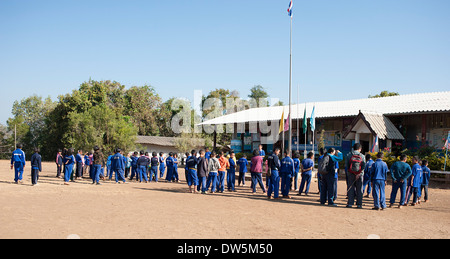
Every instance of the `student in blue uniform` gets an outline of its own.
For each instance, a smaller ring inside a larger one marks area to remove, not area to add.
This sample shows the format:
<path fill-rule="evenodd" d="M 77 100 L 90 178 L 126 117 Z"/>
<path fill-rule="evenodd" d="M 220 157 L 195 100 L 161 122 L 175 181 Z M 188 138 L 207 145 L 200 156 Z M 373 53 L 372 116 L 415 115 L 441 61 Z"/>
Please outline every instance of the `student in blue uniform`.
<path fill-rule="evenodd" d="M 93 174 L 92 172 L 93 178 L 92 176 L 93 184 L 101 185 L 99 181 L 102 174 L 102 167 L 106 166 L 105 165 L 105 159 L 103 154 L 98 146 L 95 146 L 94 148 L 94 152 L 92 160 L 92 166 Z"/>
<path fill-rule="evenodd" d="M 229 167 L 227 170 L 227 190 L 233 192 L 235 192 L 235 182 L 236 166 L 235 153 L 233 152 L 230 153 L 229 163 Z"/>
<path fill-rule="evenodd" d="M 363 195 L 367 186 L 367 195 L 364 197 L 370 197 L 371 191 L 371 186 L 370 181 L 371 183 L 371 177 L 370 172 L 371 174 L 371 168 L 374 163 L 374 162 L 370 154 L 367 154 L 366 157 L 366 163 L 364 171 L 363 182 Z"/>
<path fill-rule="evenodd" d="M 310 151 L 307 155 L 307 158 L 302 161 L 301 164 L 302 175 L 300 176 L 302 177 L 299 191 L 298 195 L 299 194 L 300 196 L 305 188 L 305 183 L 306 185 L 305 195 L 308 195 L 309 192 L 312 175 L 312 171 L 314 168 L 314 153 Z"/>
<path fill-rule="evenodd" d="M 421 187 L 423 171 L 422 172 L 422 167 L 419 163 L 419 159 L 416 155 L 413 158 L 413 163 L 411 179 L 411 191 L 413 195 L 413 200 L 411 204 L 411 206 L 413 206 L 417 205 L 418 198 L 419 194 L 419 188 Z"/>
<path fill-rule="evenodd" d="M 106 177 L 109 177 L 109 180 L 112 180 L 111 164 L 111 160 L 113 156 L 113 154 L 111 153 L 109 153 L 107 159 L 106 168 L 107 172 L 106 173 Z"/>
<path fill-rule="evenodd" d="M 165 181 L 168 182 L 172 182 L 173 180 L 174 161 L 173 157 L 173 153 L 171 152 L 169 152 L 169 157 L 167 157 L 165 161 L 167 170 L 167 172 Z"/>
<path fill-rule="evenodd" d="M 384 210 L 386 207 L 386 202 L 385 187 L 387 178 L 387 174 L 389 170 L 387 164 L 382 160 L 384 155 L 382 151 L 377 154 L 377 159 L 371 166 L 368 172 L 370 176 L 370 184 L 372 185 L 373 191 L 374 206 L 373 210 Z M 366 174 L 363 176 L 366 177 Z"/>
<path fill-rule="evenodd" d="M 136 177 L 136 181 L 139 181 L 139 170 L 137 164 L 137 162 L 139 158 L 139 153 L 135 151 L 131 157 L 132 162 L 131 163 L 131 174 L 129 180 L 132 181 L 134 177 Z"/>
<path fill-rule="evenodd" d="M 157 181 L 158 183 L 158 170 L 159 160 L 156 152 L 152 152 L 152 157 L 150 160 L 150 174 L 149 179 L 150 183 L 153 179 L 153 175 L 156 183 Z"/>
<path fill-rule="evenodd" d="M 318 183 L 318 190 L 319 190 L 318 194 L 320 195 L 321 189 L 321 174 L 317 173 Z M 324 156 L 324 148 L 320 148 L 319 151 L 319 155 L 320 155 L 318 159 L 318 163 L 320 163 L 321 160 Z"/>
<path fill-rule="evenodd" d="M 323 157 L 320 161 L 326 164 L 326 174 L 321 175 L 321 185 L 320 198 L 320 202 L 323 206 L 327 201 L 329 206 L 338 206 L 334 202 L 335 184 L 336 162 L 343 161 L 343 155 L 338 149 L 337 151 L 333 148 L 329 148 L 327 153 Z M 337 157 L 336 155 L 337 152 Z"/>
<path fill-rule="evenodd" d="M 174 163 L 173 176 L 172 178 L 174 182 L 179 182 L 178 165 L 179 163 L 178 158 L 178 154 L 176 153 L 174 153 L 173 156 Z"/>
<path fill-rule="evenodd" d="M 406 163 L 407 159 L 407 155 L 403 154 L 400 157 L 400 161 L 395 162 L 392 166 L 390 171 L 391 175 L 393 181 L 389 207 L 391 208 L 395 202 L 395 201 L 399 188 L 401 193 L 400 198 L 400 202 L 398 208 L 402 208 L 405 204 L 407 181 L 407 179 L 412 175 L 411 166 Z"/>
<path fill-rule="evenodd" d="M 274 195 L 273 198 L 275 199 L 279 199 L 279 195 L 280 177 L 279 172 L 281 165 L 281 163 L 278 156 L 280 152 L 280 148 L 276 148 L 272 154 L 268 156 L 268 165 L 270 172 L 270 179 L 268 182 L 268 188 L 267 193 L 268 199 L 272 199 L 272 191 Z"/>
<path fill-rule="evenodd" d="M 126 180 L 124 176 L 125 166 L 126 166 L 123 155 L 121 153 L 121 149 L 119 148 L 118 147 L 115 151 L 115 156 L 114 154 L 111 158 L 111 174 L 114 173 L 115 173 L 115 179 L 116 183 L 119 183 L 119 181 L 123 181 L 123 183 L 126 183 Z"/>
<path fill-rule="evenodd" d="M 83 161 L 82 150 L 78 150 L 78 152 L 75 158 L 76 158 L 76 170 L 75 179 L 77 179 L 82 178 L 83 172 L 84 163 Z"/>
<path fill-rule="evenodd" d="M 39 176 L 39 172 L 42 172 L 42 168 L 41 161 L 42 159 L 40 154 L 38 153 L 40 152 L 39 148 L 35 148 L 35 152 L 31 158 L 30 165 L 31 163 L 31 176 L 32 184 L 33 186 L 37 185 L 37 183 Z"/>
<path fill-rule="evenodd" d="M 12 153 L 11 164 L 11 171 L 14 167 L 15 172 L 15 176 L 14 180 L 15 184 L 22 183 L 23 178 L 23 174 L 26 163 L 25 160 L 25 154 L 22 150 L 22 144 L 18 144 L 16 150 Z"/>
<path fill-rule="evenodd" d="M 160 174 L 160 178 L 163 178 L 165 171 L 166 167 L 165 162 L 164 154 L 165 153 L 161 152 L 159 154 L 159 160 L 160 168 L 159 166 Z"/>
<path fill-rule="evenodd" d="M 428 188 L 430 176 L 431 173 L 429 168 L 428 167 L 428 161 L 426 160 L 422 160 L 422 170 L 423 174 L 421 186 L 421 193 L 425 194 L 424 195 L 424 202 L 427 202 L 429 197 L 428 190 Z"/>
<path fill-rule="evenodd" d="M 289 194 L 291 182 L 291 180 L 294 175 L 295 171 L 294 162 L 290 156 L 290 152 L 289 151 L 285 151 L 285 156 L 281 161 L 280 173 L 281 179 L 281 187 L 282 197 L 285 198 L 291 198 Z"/>
<path fill-rule="evenodd" d="M 197 154 L 195 150 L 192 150 L 191 155 L 186 161 L 186 165 L 188 169 L 188 174 L 187 183 L 189 187 L 189 192 L 194 193 L 196 193 L 197 192 L 196 187 L 198 184 L 197 168 L 198 160 L 196 156 Z"/>
<path fill-rule="evenodd" d="M 89 157 L 90 153 L 88 152 L 86 152 L 84 157 L 84 161 L 83 174 L 86 175 L 84 174 L 89 173 L 90 162 L 90 158 Z"/>
<path fill-rule="evenodd" d="M 210 159 L 211 153 L 212 152 L 210 152 L 208 147 L 206 147 L 205 150 L 205 157 L 208 161 Z"/>
<path fill-rule="evenodd" d="M 301 154 L 297 151 L 296 151 L 293 156 L 294 165 L 295 171 L 293 179 L 294 183 L 293 186 L 295 191 L 298 191 L 298 178 L 301 166 L 300 155 Z"/>
<path fill-rule="evenodd" d="M 64 179 L 64 183 L 65 185 L 69 185 L 69 181 L 72 176 L 73 178 L 73 168 L 76 160 L 73 154 L 74 152 L 74 148 L 73 150 L 72 148 L 68 150 L 64 160 L 65 168 Z"/>
<path fill-rule="evenodd" d="M 248 169 L 247 170 L 248 162 L 247 157 L 245 154 L 238 160 L 237 164 L 239 167 L 239 173 L 238 182 L 238 186 L 241 186 L 241 182 L 242 182 L 242 186 L 245 186 L 245 174 L 247 173 Z"/>
<path fill-rule="evenodd" d="M 57 173 L 56 177 L 59 178 L 61 178 L 62 169 L 63 167 L 63 163 L 64 157 L 62 155 L 62 151 L 63 150 L 59 149 L 57 154 L 56 161 L 57 169 Z"/>
<path fill-rule="evenodd" d="M 137 162 L 137 164 L 139 175 L 139 182 L 140 180 L 141 184 L 144 179 L 145 183 L 148 183 L 147 173 L 147 169 L 149 165 L 150 161 L 148 157 L 145 156 L 145 152 L 144 151 L 140 151 L 140 156 Z"/>

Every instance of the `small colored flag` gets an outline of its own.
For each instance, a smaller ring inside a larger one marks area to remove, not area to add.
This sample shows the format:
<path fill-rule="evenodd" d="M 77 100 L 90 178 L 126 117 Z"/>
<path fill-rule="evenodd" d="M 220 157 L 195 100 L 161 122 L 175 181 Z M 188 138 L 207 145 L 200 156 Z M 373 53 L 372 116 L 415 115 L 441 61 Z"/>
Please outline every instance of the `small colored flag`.
<path fill-rule="evenodd" d="M 279 134 L 283 132 L 284 132 L 284 109 L 282 115 L 280 122 Z"/>
<path fill-rule="evenodd" d="M 449 131 L 448 136 L 443 149 L 450 149 L 450 133 Z"/>
<path fill-rule="evenodd" d="M 290 124 L 290 115 L 289 113 L 285 123 L 284 128 L 284 130 L 285 132 L 289 130 Z"/>
<path fill-rule="evenodd" d="M 293 14 L 293 12 L 292 14 L 293 0 L 291 0 L 289 6 L 288 11 L 287 9 L 288 12 L 288 14 L 291 18 Z"/>
<path fill-rule="evenodd" d="M 308 125 L 307 121 L 306 112 L 306 104 L 305 106 L 304 112 L 303 125 L 303 134 L 306 134 L 307 132 Z"/>
<path fill-rule="evenodd" d="M 376 148 L 379 144 L 379 139 L 377 134 L 375 138 L 374 137 L 374 142 L 371 152 L 374 153 Z"/>
<path fill-rule="evenodd" d="M 314 131 L 315 131 L 315 107 L 314 105 L 313 110 L 311 115 L 310 122 L 311 130 Z"/>

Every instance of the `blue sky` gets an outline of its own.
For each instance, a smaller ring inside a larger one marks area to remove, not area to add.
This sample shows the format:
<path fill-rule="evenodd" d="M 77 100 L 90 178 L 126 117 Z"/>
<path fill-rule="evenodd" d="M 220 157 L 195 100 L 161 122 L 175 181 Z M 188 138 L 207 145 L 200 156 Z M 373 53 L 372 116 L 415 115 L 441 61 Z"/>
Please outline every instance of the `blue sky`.
<path fill-rule="evenodd" d="M 86 80 L 115 80 L 127 86 L 151 84 L 165 101 L 172 96 L 193 98 L 194 90 L 201 90 L 206 94 L 217 87 L 240 91 L 242 97 L 246 97 L 251 87 L 259 84 L 265 87 L 271 96 L 288 103 L 289 57 L 289 18 L 287 14 L 288 0 L 182 0 L 165 1 L 79 0 L 36 1 L 22 0 L 0 0 L 0 123 L 5 123 L 11 112 L 13 102 L 34 94 L 56 99 L 58 95 L 69 93 Z M 294 101 L 296 101 L 296 86 L 300 85 L 300 102 L 309 102 L 361 98 L 386 90 L 395 91 L 401 94 L 450 90 L 450 0 L 382 0 L 372 1 L 350 0 L 294 0 L 293 67 Z"/>

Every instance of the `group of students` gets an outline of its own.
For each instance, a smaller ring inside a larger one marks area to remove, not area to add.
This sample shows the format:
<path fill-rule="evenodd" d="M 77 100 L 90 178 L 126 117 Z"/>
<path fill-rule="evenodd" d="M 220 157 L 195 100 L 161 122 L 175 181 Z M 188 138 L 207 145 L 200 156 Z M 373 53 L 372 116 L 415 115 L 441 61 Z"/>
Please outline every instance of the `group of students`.
<path fill-rule="evenodd" d="M 430 170 L 428 167 L 428 161 L 424 160 L 420 161 L 418 157 L 413 157 L 413 163 L 412 167 L 406 163 L 407 159 L 407 155 L 400 155 L 400 161 L 395 162 L 390 169 L 383 160 L 384 152 L 378 152 L 376 161 L 373 161 L 370 155 L 364 156 L 361 152 L 361 145 L 357 142 L 353 148 L 352 152 L 348 155 L 345 161 L 345 167 L 347 187 L 347 208 L 353 207 L 356 198 L 357 208 L 362 208 L 363 202 L 363 195 L 367 186 L 367 198 L 373 192 L 374 205 L 373 210 L 382 210 L 387 209 L 385 189 L 387 182 L 387 174 L 390 172 L 392 179 L 392 189 L 389 202 L 389 207 L 393 207 L 396 202 L 398 190 L 400 190 L 400 199 L 398 207 L 408 206 L 411 196 L 413 197 L 412 206 L 419 205 L 423 190 L 424 192 L 424 201 L 428 202 L 428 187 L 430 176 Z M 335 202 L 337 194 L 337 175 L 339 167 L 339 162 L 343 160 L 342 153 L 331 148 L 326 153 L 320 152 L 318 168 L 320 199 L 321 204 L 327 204 L 331 206 L 336 206 Z"/>
<path fill-rule="evenodd" d="M 225 184 L 228 191 L 235 192 L 236 177 L 236 171 L 239 171 L 238 186 L 245 186 L 245 178 L 250 164 L 252 194 L 255 194 L 258 184 L 269 199 L 291 198 L 289 193 L 292 188 L 298 191 L 297 195 L 308 194 L 315 165 L 313 152 L 308 153 L 306 158 L 301 161 L 299 152 L 295 152 L 291 159 L 290 152 L 286 151 L 280 160 L 280 149 L 276 148 L 264 162 L 265 153 L 261 145 L 258 150 L 254 150 L 252 158 L 249 162 L 244 154 L 238 161 L 234 152 L 230 152 L 226 157 L 223 151 L 212 152 L 208 149 L 186 153 L 185 168 L 185 177 L 191 193 L 201 192 L 203 194 L 221 192 L 225 191 Z M 400 190 L 400 199 L 398 207 L 407 206 L 412 196 L 412 206 L 419 204 L 423 191 L 425 203 L 428 199 L 428 187 L 430 176 L 430 171 L 427 161 L 414 156 L 412 167 L 406 163 L 407 155 L 401 155 L 400 160 L 394 163 L 390 169 L 383 160 L 383 152 L 378 152 L 376 162 L 368 155 L 364 156 L 361 152 L 361 145 L 357 142 L 345 160 L 345 167 L 347 187 L 347 207 L 352 208 L 356 200 L 356 208 L 362 208 L 363 196 L 367 186 L 367 197 L 373 191 L 374 210 L 386 209 L 386 196 L 385 191 L 388 171 L 392 177 L 392 190 L 389 202 L 389 208 L 395 204 L 398 191 Z M 100 179 L 111 179 L 114 173 L 116 183 L 125 182 L 130 173 L 129 181 L 136 177 L 136 181 L 145 182 L 153 181 L 158 182 L 158 178 L 163 178 L 167 168 L 166 182 L 179 182 L 177 154 L 171 152 L 168 157 L 164 159 L 164 153 L 153 152 L 151 157 L 143 151 L 135 152 L 131 155 L 124 156 L 122 150 L 117 148 L 114 154 L 110 154 L 106 159 L 97 145 L 92 153 L 86 153 L 84 157 L 81 149 L 75 155 L 73 149 L 59 150 L 56 158 L 57 170 L 57 177 L 61 178 L 61 172 L 64 176 L 64 184 L 68 185 L 70 181 L 74 181 L 75 170 L 75 180 L 83 177 L 83 173 L 88 171 L 93 184 L 100 184 Z M 325 153 L 321 148 L 318 160 L 318 185 L 320 196 L 320 204 L 336 205 L 339 162 L 343 160 L 343 154 L 338 150 L 331 148 Z M 15 183 L 21 183 L 23 179 L 23 173 L 26 163 L 22 145 L 18 144 L 11 157 L 11 169 L 15 169 Z M 31 158 L 31 172 L 32 184 L 36 186 L 42 167 L 38 147 Z M 266 182 L 264 186 L 262 174 L 265 163 Z M 298 189 L 298 177 L 301 172 L 301 183 Z M 107 172 L 103 173 L 106 166 Z"/>

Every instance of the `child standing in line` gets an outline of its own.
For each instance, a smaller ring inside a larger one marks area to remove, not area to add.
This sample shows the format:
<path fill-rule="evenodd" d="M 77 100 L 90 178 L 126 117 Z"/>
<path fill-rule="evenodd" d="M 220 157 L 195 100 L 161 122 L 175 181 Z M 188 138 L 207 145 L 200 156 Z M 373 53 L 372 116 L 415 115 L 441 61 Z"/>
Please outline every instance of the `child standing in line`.
<path fill-rule="evenodd" d="M 233 152 L 230 153 L 230 158 L 228 159 L 229 165 L 227 171 L 227 190 L 233 192 L 235 192 L 235 182 L 236 166 L 236 162 L 235 153 Z"/>
<path fill-rule="evenodd" d="M 42 172 L 41 159 L 42 161 L 41 155 L 38 153 L 40 152 L 39 148 L 35 148 L 35 152 L 31 158 L 31 176 L 32 184 L 33 186 L 37 185 L 37 183 L 39 176 L 39 172 Z"/>
<path fill-rule="evenodd" d="M 219 151 L 219 161 L 220 165 L 218 177 L 218 191 L 222 193 L 224 190 L 225 180 L 226 168 L 229 167 L 229 161 L 224 156 L 223 151 Z"/>
<path fill-rule="evenodd" d="M 173 164 L 174 162 L 173 169 L 173 176 L 172 178 L 174 182 L 179 182 L 178 165 L 179 162 L 178 161 L 177 157 L 178 157 L 177 153 L 173 153 Z"/>
<path fill-rule="evenodd" d="M 245 185 L 245 174 L 246 174 L 248 170 L 247 169 L 248 163 L 247 156 L 244 154 L 242 158 L 239 159 L 237 163 L 239 167 L 239 173 L 238 182 L 238 186 L 241 186 L 241 185 L 241 181 L 244 187 Z"/>
<path fill-rule="evenodd" d="M 300 186 L 299 193 L 297 194 L 301 195 L 303 191 L 304 189 L 305 191 L 305 195 L 307 196 L 309 192 L 310 185 L 312 176 L 312 171 L 314 167 L 314 154 L 313 152 L 309 152 L 306 159 L 305 159 L 301 162 L 302 178 Z M 305 187 L 305 183 L 306 185 L 306 190 Z"/>
<path fill-rule="evenodd" d="M 295 171 L 293 179 L 294 183 L 292 187 L 291 185 L 291 190 L 293 186 L 295 191 L 298 191 L 298 178 L 300 170 L 301 164 L 300 157 L 300 153 L 297 151 L 296 151 L 293 156 L 294 166 Z"/>
<path fill-rule="evenodd" d="M 411 191 L 413 195 L 413 200 L 411 206 L 413 206 L 417 205 L 419 188 L 421 187 L 422 179 L 422 174 L 423 174 L 421 165 L 419 163 L 419 159 L 417 156 L 413 157 L 413 162 L 414 164 L 412 168 L 411 185 Z"/>
<path fill-rule="evenodd" d="M 72 148 L 68 150 L 66 155 L 64 164 L 65 164 L 64 184 L 65 185 L 69 185 L 69 181 L 73 176 L 73 168 L 76 160 L 73 154 L 74 152 L 74 148 L 73 150 Z"/>
<path fill-rule="evenodd" d="M 218 172 L 220 167 L 220 163 L 218 159 L 216 157 L 216 153 L 217 152 L 213 151 L 210 156 L 210 157 L 208 165 L 208 170 L 209 172 L 206 187 L 206 192 L 209 188 L 211 184 L 211 189 L 210 193 L 214 193 L 216 192 L 217 180 Z"/>
<path fill-rule="evenodd" d="M 154 176 L 156 184 L 158 181 L 158 170 L 159 160 L 156 152 L 152 152 L 152 157 L 150 161 L 150 175 L 149 179 L 150 183 L 153 179 L 153 175 Z"/>
<path fill-rule="evenodd" d="M 76 156 L 76 172 L 75 179 L 78 180 L 80 178 L 82 178 L 83 172 L 84 163 L 83 161 L 82 150 L 78 150 L 78 152 Z"/>
<path fill-rule="evenodd" d="M 22 152 L 22 144 L 17 144 L 17 149 L 12 153 L 11 164 L 11 171 L 14 167 L 15 171 L 15 176 L 14 180 L 16 184 L 21 183 L 22 183 L 24 169 L 26 164 L 25 159 L 25 154 L 23 150 Z"/>
<path fill-rule="evenodd" d="M 163 178 L 165 171 L 166 166 L 165 164 L 164 153 L 162 152 L 160 152 L 159 156 L 159 160 L 160 168 L 159 166 L 160 174 L 160 178 Z"/>
<path fill-rule="evenodd" d="M 367 195 L 364 197 L 370 197 L 371 191 L 371 186 L 370 181 L 371 177 L 370 172 L 371 174 L 371 168 L 374 163 L 374 162 L 370 154 L 367 154 L 366 157 L 366 165 L 364 170 L 363 183 L 363 195 L 365 191 L 366 186 L 367 188 Z"/>
<path fill-rule="evenodd" d="M 166 163 L 167 171 L 166 178 L 166 182 L 172 182 L 173 180 L 174 163 L 173 154 L 171 151 L 169 154 L 169 158 L 168 156 L 165 161 Z"/>
<path fill-rule="evenodd" d="M 60 149 L 59 148 L 56 159 L 57 170 L 57 174 L 56 176 L 57 178 L 61 178 L 61 174 L 63 165 L 63 161 L 64 159 L 62 155 L 62 150 Z"/>
<path fill-rule="evenodd" d="M 428 161 L 426 160 L 422 160 L 422 170 L 423 174 L 421 186 L 421 193 L 424 193 L 424 202 L 427 202 L 429 197 L 428 194 L 428 188 L 430 176 L 431 173 L 429 168 L 428 167 Z M 420 198 L 419 201 L 420 203 Z"/>
<path fill-rule="evenodd" d="M 374 206 L 373 210 L 384 210 L 386 207 L 386 203 L 385 188 L 387 176 L 388 168 L 387 164 L 382 160 L 384 155 L 382 151 L 377 154 L 377 159 L 372 165 L 369 170 L 370 180 L 370 184 L 372 185 L 373 191 Z"/>

